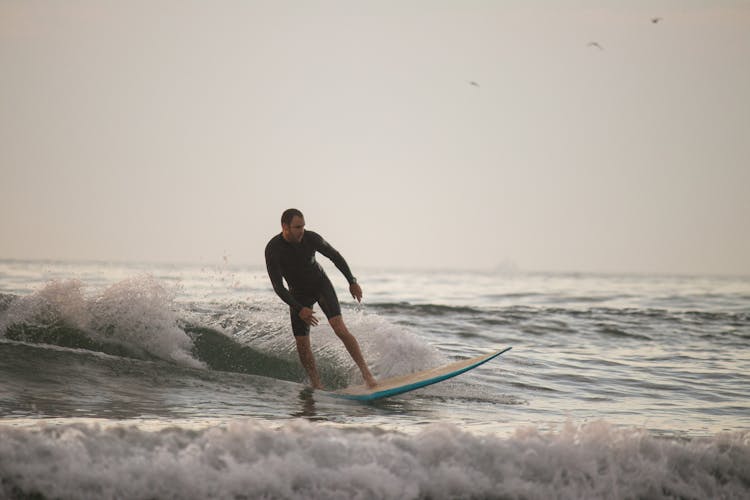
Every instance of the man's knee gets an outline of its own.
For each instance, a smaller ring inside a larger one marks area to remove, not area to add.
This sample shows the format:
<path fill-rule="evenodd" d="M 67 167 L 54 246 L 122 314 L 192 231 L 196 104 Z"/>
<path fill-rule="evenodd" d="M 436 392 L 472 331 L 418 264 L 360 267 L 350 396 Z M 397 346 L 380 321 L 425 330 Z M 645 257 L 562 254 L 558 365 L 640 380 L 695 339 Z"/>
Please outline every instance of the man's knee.
<path fill-rule="evenodd" d="M 341 315 L 337 315 L 332 317 L 328 320 L 331 326 L 344 324 L 343 323 L 343 318 Z"/>
<path fill-rule="evenodd" d="M 329 323 L 336 333 L 343 333 L 347 331 L 345 324 L 341 315 L 339 315 L 329 318 Z"/>

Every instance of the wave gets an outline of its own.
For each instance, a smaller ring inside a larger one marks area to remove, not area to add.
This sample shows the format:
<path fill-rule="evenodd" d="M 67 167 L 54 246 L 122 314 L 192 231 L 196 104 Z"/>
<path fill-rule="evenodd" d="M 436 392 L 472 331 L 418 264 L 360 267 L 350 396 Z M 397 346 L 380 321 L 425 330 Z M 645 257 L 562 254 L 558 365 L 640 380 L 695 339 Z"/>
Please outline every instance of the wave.
<path fill-rule="evenodd" d="M 264 352 L 238 342 L 219 331 L 202 326 L 186 325 L 185 330 L 193 341 L 193 355 L 212 370 L 239 373 L 261 375 L 284 380 L 299 381 L 304 380 L 304 372 L 299 362 Z"/>
<path fill-rule="evenodd" d="M 403 498 L 407 499 L 480 498 L 574 499 L 583 498 L 746 498 L 750 492 L 750 433 L 736 433 L 688 440 L 656 437 L 640 430 L 616 428 L 600 421 L 582 426 L 567 425 L 550 433 L 531 427 L 518 429 L 510 438 L 474 435 L 449 425 L 433 424 L 413 436 L 374 428 L 342 428 L 297 421 L 274 427 L 250 421 L 237 421 L 225 425 L 200 429 L 172 426 L 153 432 L 133 426 L 103 426 L 80 423 L 29 428 L 0 426 L 0 494 L 7 498 L 283 498 L 287 499 L 346 498 Z"/>
<path fill-rule="evenodd" d="M 12 341 L 88 350 L 93 352 L 142 360 L 161 360 L 187 367 L 263 375 L 297 382 L 304 378 L 298 362 L 264 352 L 238 342 L 216 329 L 194 324 L 182 317 L 182 309 L 174 300 L 174 292 L 153 277 L 147 275 L 121 281 L 93 295 L 86 296 L 83 283 L 73 280 L 51 282 L 37 292 L 21 297 L 5 295 L 0 302 L 5 307 L 0 312 L 0 336 Z M 222 308 L 220 316 L 225 320 L 235 312 L 230 308 Z"/>
<path fill-rule="evenodd" d="M 38 293 L 3 301 L 8 305 L 0 316 L 0 336 L 11 341 L 83 350 L 120 357 L 151 361 L 163 360 L 180 366 L 266 376 L 291 381 L 304 380 L 303 370 L 295 360 L 267 353 L 236 341 L 218 330 L 186 322 L 178 316 L 177 308 L 164 286 L 147 276 L 122 282 L 100 294 L 90 297 L 84 297 L 81 282 L 71 281 L 50 283 Z M 24 361 L 31 371 L 35 369 L 34 356 Z"/>
<path fill-rule="evenodd" d="M 432 316 L 461 315 L 477 317 L 502 323 L 510 323 L 514 321 L 532 319 L 541 315 L 548 316 L 560 316 L 581 319 L 588 319 L 606 316 L 611 317 L 659 320 L 681 322 L 721 322 L 736 326 L 746 326 L 750 316 L 747 312 L 686 310 L 682 311 L 655 308 L 611 307 L 595 307 L 579 308 L 542 305 L 482 306 L 462 306 L 434 303 L 418 304 L 407 302 L 382 302 L 378 303 L 370 303 L 368 307 L 386 312 L 419 316 Z"/>
<path fill-rule="evenodd" d="M 603 335 L 612 337 L 617 338 L 624 338 L 640 340 L 645 341 L 649 341 L 654 340 L 649 336 L 645 335 L 626 331 L 613 325 L 601 324 L 597 326 L 599 332 Z"/>
<path fill-rule="evenodd" d="M 457 314 L 478 314 L 482 312 L 482 309 L 466 306 L 455 306 L 439 304 L 414 304 L 406 302 L 382 302 L 380 303 L 373 303 L 369 306 L 385 312 L 396 313 L 402 313 L 407 312 L 411 314 L 431 316 L 437 316 Z"/>
<path fill-rule="evenodd" d="M 192 341 L 177 325 L 177 317 L 173 307 L 174 294 L 150 275 L 119 282 L 90 297 L 85 296 L 83 283 L 77 280 L 53 281 L 37 292 L 11 301 L 0 318 L 0 334 L 14 340 L 48 343 L 111 352 L 114 345 L 119 353 L 139 357 L 154 357 L 193 367 L 203 367 L 202 363 L 191 356 Z"/>
<path fill-rule="evenodd" d="M 66 346 L 143 359 L 160 359 L 188 366 L 234 371 L 245 371 L 249 354 L 261 365 L 272 367 L 263 357 L 269 355 L 283 366 L 280 370 L 268 372 L 273 376 L 297 379 L 301 375 L 293 367 L 298 361 L 289 354 L 290 343 L 268 342 L 267 337 L 286 337 L 286 314 L 278 301 L 254 303 L 245 302 L 219 303 L 200 302 L 186 305 L 175 301 L 176 291 L 151 276 L 145 275 L 121 281 L 97 293 L 85 295 L 83 284 L 76 280 L 54 281 L 28 296 L 0 295 L 0 335 L 13 340 Z M 615 308 L 597 307 L 582 309 L 520 305 L 499 307 L 446 305 L 433 303 L 381 302 L 367 305 L 373 316 L 396 317 L 401 325 L 429 328 L 433 318 L 447 319 L 462 338 L 485 337 L 493 340 L 498 329 L 508 333 L 525 333 L 537 336 L 580 334 L 647 342 L 673 337 L 676 331 L 726 342 L 742 342 L 748 338 L 747 324 L 750 317 L 746 312 L 671 311 L 664 309 Z M 226 353 L 226 360 L 218 356 L 219 351 Z"/>
<path fill-rule="evenodd" d="M 306 375 L 299 362 L 285 311 L 277 304 L 236 302 L 226 303 L 176 303 L 174 291 L 151 276 L 144 275 L 119 282 L 99 292 L 86 294 L 84 284 L 76 280 L 54 281 L 26 296 L 0 295 L 0 337 L 15 342 L 79 349 L 115 356 L 150 361 L 159 360 L 185 367 L 263 376 L 297 382 L 304 382 Z M 373 369 L 382 377 L 400 375 L 437 365 L 444 361 L 434 348 L 425 345 L 423 341 L 375 315 L 355 314 L 347 317 L 349 328 L 357 337 Z M 339 388 L 362 381 L 359 373 L 340 342 L 326 325 L 314 329 L 314 347 L 321 377 L 328 388 Z M 27 362 L 30 371 L 35 369 L 35 362 L 32 356 Z"/>

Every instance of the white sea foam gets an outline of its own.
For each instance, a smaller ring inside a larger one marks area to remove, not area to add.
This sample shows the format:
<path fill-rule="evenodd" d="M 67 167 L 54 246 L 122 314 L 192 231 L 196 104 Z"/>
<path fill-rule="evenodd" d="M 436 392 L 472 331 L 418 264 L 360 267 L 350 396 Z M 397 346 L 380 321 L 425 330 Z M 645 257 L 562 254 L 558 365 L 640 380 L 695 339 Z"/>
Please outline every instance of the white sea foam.
<path fill-rule="evenodd" d="M 342 314 L 348 329 L 357 339 L 364 357 L 376 377 L 384 378 L 411 373 L 443 364 L 448 360 L 436 349 L 407 328 L 396 324 L 376 313 L 345 308 Z M 252 310 L 238 310 L 222 316 L 219 324 L 211 324 L 234 338 L 250 344 L 255 348 L 276 356 L 282 356 L 296 362 L 297 358 L 296 349 L 288 319 L 288 308 L 276 299 L 254 301 Z M 311 328 L 311 344 L 319 364 L 329 364 L 340 368 L 347 367 L 348 384 L 362 383 L 362 377 L 343 344 L 337 337 L 321 312 L 316 309 L 320 324 Z M 198 316 L 199 321 L 207 322 Z"/>
<path fill-rule="evenodd" d="M 288 498 L 292 499 L 449 498 L 747 498 L 750 493 L 750 433 L 737 433 L 690 440 L 660 439 L 638 430 L 616 428 L 601 422 L 578 427 L 570 424 L 555 432 L 543 433 L 534 428 L 520 429 L 511 437 L 473 435 L 448 425 L 433 425 L 414 435 L 371 429 L 347 429 L 295 421 L 276 428 L 244 420 L 202 430 L 170 427 L 154 433 L 131 426 L 100 426 L 79 424 L 25 428 L 0 425 L 0 495 L 40 494 L 48 498 Z"/>
<path fill-rule="evenodd" d="M 150 276 L 146 275 L 125 280 L 108 287 L 91 302 L 91 309 L 94 320 L 92 324 L 94 331 L 108 335 L 129 344 L 142 346 L 150 353 L 160 358 L 174 361 L 186 366 L 203 367 L 202 363 L 193 358 L 190 352 L 193 344 L 190 338 L 177 326 L 177 315 L 173 308 L 174 292 L 167 289 L 162 283 Z"/>
<path fill-rule="evenodd" d="M 82 282 L 75 280 L 52 281 L 36 292 L 14 300 L 0 318 L 0 334 L 4 335 L 9 327 L 16 325 L 43 327 L 63 325 L 83 331 L 92 339 L 122 344 L 148 353 L 153 356 L 191 367 L 204 367 L 202 363 L 191 356 L 192 340 L 177 326 L 177 315 L 174 310 L 174 293 L 153 277 L 146 275 L 122 281 L 88 297 Z"/>
<path fill-rule="evenodd" d="M 53 324 L 63 319 L 71 326 L 79 328 L 84 328 L 91 318 L 83 292 L 84 284 L 78 280 L 68 279 L 70 280 L 52 281 L 34 293 L 19 298 L 13 301 L 3 315 L 0 315 L 0 334 L 4 334 L 8 327 L 15 324 L 28 324 L 39 326 Z"/>
<path fill-rule="evenodd" d="M 433 367 L 446 362 L 445 358 L 434 348 L 406 328 L 376 314 L 362 311 L 345 310 L 343 314 L 348 329 L 357 339 L 364 357 L 377 379 L 407 374 Z M 313 350 L 322 358 L 330 360 L 338 366 L 351 366 L 349 373 L 349 383 L 355 384 L 363 382 L 360 372 L 353 363 L 343 344 L 336 336 L 329 325 L 322 323 L 311 330 Z"/>
<path fill-rule="evenodd" d="M 439 365 L 447 361 L 439 352 L 410 330 L 376 314 L 361 312 L 352 316 L 351 325 L 352 332 L 356 335 L 363 347 L 363 351 L 372 359 L 374 370 L 380 378 L 384 378 L 412 373 Z"/>

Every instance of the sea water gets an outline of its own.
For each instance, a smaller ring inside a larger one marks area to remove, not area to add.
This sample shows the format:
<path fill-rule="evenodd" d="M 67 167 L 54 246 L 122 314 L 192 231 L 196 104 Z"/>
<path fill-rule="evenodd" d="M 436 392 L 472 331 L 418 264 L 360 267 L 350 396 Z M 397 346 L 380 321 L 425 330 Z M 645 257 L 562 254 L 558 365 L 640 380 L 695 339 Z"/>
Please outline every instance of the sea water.
<path fill-rule="evenodd" d="M 750 498 L 750 278 L 722 277 L 357 269 L 365 300 L 359 305 L 348 294 L 344 278 L 331 266 L 327 268 L 342 303 L 343 315 L 377 378 L 402 375 L 513 345 L 513 350 L 473 371 L 446 382 L 386 400 L 363 405 L 309 389 L 297 356 L 286 307 L 273 292 L 264 269 L 229 264 L 177 265 L 0 261 L 0 498 L 527 498 Z M 333 390 L 362 382 L 359 371 L 324 320 L 310 334 L 324 385 Z"/>

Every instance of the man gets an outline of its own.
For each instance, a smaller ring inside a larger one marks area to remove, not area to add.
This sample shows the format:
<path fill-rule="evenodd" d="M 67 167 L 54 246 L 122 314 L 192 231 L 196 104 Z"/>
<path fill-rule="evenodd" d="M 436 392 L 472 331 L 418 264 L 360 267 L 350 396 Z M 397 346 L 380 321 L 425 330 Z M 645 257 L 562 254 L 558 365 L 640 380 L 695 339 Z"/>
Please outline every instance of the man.
<path fill-rule="evenodd" d="M 319 252 L 331 260 L 339 270 L 343 273 L 350 285 L 350 292 L 357 301 L 361 301 L 362 291 L 343 257 L 319 235 L 311 231 L 305 231 L 305 222 L 303 214 L 298 209 L 288 209 L 282 215 L 281 220 L 282 232 L 270 240 L 265 249 L 266 266 L 274 290 L 281 299 L 290 306 L 290 313 L 293 333 L 295 337 L 299 358 L 309 377 L 312 386 L 319 390 L 322 386 L 311 349 L 309 335 L 310 327 L 319 324 L 312 307 L 317 301 L 335 333 L 342 341 L 360 370 L 366 384 L 371 388 L 377 385 L 365 362 L 356 339 L 348 330 L 342 318 L 340 307 L 335 291 L 328 277 L 315 259 L 315 253 Z M 289 290 L 284 287 L 282 279 L 286 280 Z"/>

